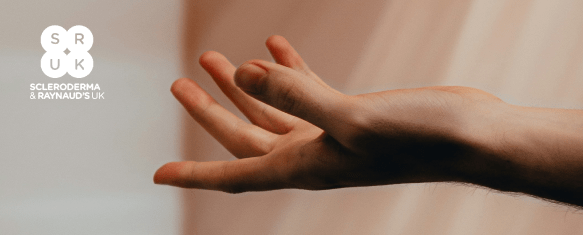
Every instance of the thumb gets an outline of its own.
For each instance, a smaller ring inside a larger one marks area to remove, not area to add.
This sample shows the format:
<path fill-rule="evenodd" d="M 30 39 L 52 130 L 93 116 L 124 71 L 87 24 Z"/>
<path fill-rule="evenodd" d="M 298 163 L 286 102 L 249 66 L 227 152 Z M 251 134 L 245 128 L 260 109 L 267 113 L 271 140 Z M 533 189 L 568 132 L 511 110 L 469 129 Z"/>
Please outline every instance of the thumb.
<path fill-rule="evenodd" d="M 242 65 L 235 71 L 235 84 L 248 94 L 257 99 L 282 111 L 300 118 L 309 122 L 319 127 L 328 132 L 334 129 L 335 124 L 334 122 L 340 118 L 343 102 L 346 99 L 344 95 L 320 84 L 294 69 L 270 62 L 259 60 L 253 60 Z"/>
<path fill-rule="evenodd" d="M 190 161 L 176 162 L 171 162 L 164 165 L 157 170 L 154 176 L 154 183 L 176 186 L 186 188 L 194 188 L 216 190 L 232 193 L 239 193 L 249 191 L 260 191 L 280 189 L 292 187 L 286 180 L 287 171 L 281 168 L 283 165 L 268 160 L 275 158 L 253 157 L 231 161 L 221 161 L 199 162 Z"/>

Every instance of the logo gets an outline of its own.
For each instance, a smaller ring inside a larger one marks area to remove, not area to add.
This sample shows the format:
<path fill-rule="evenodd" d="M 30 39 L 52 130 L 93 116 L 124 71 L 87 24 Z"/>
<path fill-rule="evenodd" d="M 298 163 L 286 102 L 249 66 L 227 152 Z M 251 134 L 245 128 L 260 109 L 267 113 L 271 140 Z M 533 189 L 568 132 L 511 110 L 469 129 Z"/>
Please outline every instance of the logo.
<path fill-rule="evenodd" d="M 53 25 L 46 28 L 41 35 L 41 44 L 45 52 L 41 59 L 41 68 L 45 75 L 51 78 L 59 78 L 68 73 L 75 78 L 83 78 L 89 75 L 93 68 L 93 58 L 88 52 L 91 48 L 94 41 L 92 33 L 87 27 L 80 25 L 74 26 L 67 30 L 57 25 Z M 98 83 L 30 83 L 30 99 L 43 100 L 78 100 L 87 99 L 100 100 L 105 99 L 104 93 Z"/>
<path fill-rule="evenodd" d="M 41 45 L 46 52 L 41 59 L 41 68 L 45 75 L 51 78 L 61 78 L 65 73 L 69 73 L 73 78 L 83 78 L 90 74 L 93 68 L 93 59 L 88 52 L 91 48 L 94 42 L 92 33 L 87 27 L 80 25 L 74 26 L 67 30 L 57 25 L 53 25 L 46 28 L 41 35 Z"/>

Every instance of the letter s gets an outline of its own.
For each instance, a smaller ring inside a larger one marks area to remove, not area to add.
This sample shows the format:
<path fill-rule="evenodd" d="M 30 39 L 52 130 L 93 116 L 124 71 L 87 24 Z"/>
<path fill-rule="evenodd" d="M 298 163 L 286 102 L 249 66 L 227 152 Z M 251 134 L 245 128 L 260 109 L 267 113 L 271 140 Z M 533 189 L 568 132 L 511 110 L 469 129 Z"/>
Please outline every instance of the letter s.
<path fill-rule="evenodd" d="M 56 40 L 56 43 L 55 41 L 51 41 L 52 44 L 58 44 L 59 43 L 59 39 L 56 37 L 55 36 L 55 35 L 58 36 L 60 35 L 57 33 L 53 33 L 51 37 L 52 38 Z"/>

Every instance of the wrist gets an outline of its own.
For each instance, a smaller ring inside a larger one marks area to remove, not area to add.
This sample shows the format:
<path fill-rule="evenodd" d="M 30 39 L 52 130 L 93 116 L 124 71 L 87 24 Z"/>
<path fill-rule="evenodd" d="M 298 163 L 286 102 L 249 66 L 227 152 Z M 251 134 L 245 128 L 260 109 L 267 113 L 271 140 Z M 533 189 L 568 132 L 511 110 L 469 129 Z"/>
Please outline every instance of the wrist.
<path fill-rule="evenodd" d="M 500 106 L 489 114 L 489 118 L 484 118 L 478 128 L 468 141 L 474 150 L 474 154 L 468 157 L 463 181 L 470 183 L 477 184 L 503 191 L 524 193 L 558 201 L 581 205 L 581 200 L 583 181 L 583 135 L 582 111 L 572 110 L 548 109 L 522 107 L 505 104 Z"/>

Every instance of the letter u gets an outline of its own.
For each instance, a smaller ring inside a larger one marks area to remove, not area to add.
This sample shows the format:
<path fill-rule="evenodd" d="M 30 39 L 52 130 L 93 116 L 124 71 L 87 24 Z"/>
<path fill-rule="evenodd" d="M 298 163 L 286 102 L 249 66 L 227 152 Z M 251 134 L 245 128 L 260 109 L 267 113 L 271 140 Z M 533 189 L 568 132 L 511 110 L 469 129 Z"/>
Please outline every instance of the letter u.
<path fill-rule="evenodd" d="M 55 69 L 53 66 L 53 59 L 50 59 L 50 63 L 51 69 L 55 70 L 59 69 L 60 65 L 60 59 L 57 59 L 58 63 L 57 62 L 57 66 Z"/>

